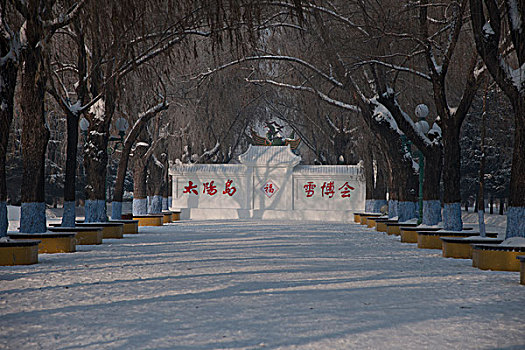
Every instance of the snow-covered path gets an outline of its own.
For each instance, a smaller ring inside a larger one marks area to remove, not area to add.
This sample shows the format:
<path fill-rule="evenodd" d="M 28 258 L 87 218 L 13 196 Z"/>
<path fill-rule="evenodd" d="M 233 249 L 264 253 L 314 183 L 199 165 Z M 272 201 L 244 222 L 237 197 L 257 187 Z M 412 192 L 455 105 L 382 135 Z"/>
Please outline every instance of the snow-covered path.
<path fill-rule="evenodd" d="M 413 244 L 401 244 L 398 239 L 355 224 L 242 221 L 185 221 L 156 228 L 141 228 L 140 235 L 130 235 L 121 240 L 106 240 L 101 246 L 79 246 L 76 254 L 39 255 L 40 264 L 31 266 L 0 267 L 0 348 L 16 349 L 268 349 L 525 349 L 525 286 L 519 285 L 519 273 L 481 271 L 470 266 L 471 260 L 442 259 L 440 251 L 417 249 Z"/>

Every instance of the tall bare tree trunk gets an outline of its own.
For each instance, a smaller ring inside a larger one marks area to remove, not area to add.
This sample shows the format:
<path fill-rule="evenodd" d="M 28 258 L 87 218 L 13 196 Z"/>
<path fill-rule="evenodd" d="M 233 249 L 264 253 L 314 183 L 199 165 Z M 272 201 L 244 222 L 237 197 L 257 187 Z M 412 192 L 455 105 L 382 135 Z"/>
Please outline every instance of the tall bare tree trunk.
<path fill-rule="evenodd" d="M 39 44 L 43 38 L 43 27 L 40 19 L 32 16 L 26 22 L 27 47 L 23 53 L 24 64 L 21 79 L 21 85 L 22 139 L 23 178 L 21 188 L 21 199 L 22 205 L 21 209 L 20 232 L 27 233 L 41 233 L 47 231 L 45 209 L 45 156 L 47 145 L 50 135 L 45 118 L 44 102 L 46 82 L 45 60 L 44 45 Z M 36 12 L 38 4 L 31 2 L 31 9 Z"/>
<path fill-rule="evenodd" d="M 147 165 L 148 159 L 145 159 L 145 154 L 146 156 L 148 146 L 140 143 L 135 147 L 133 154 L 133 180 L 134 184 L 133 199 L 133 215 L 145 215 L 148 213 L 147 192 L 146 182 L 147 176 Z"/>
<path fill-rule="evenodd" d="M 76 219 L 75 207 L 76 197 L 77 150 L 79 137 L 78 132 L 78 127 L 80 115 L 76 112 L 72 111 L 68 106 L 64 106 L 67 117 L 67 138 L 66 163 L 64 187 L 64 211 L 61 225 L 65 227 L 74 227 Z M 76 91 L 77 97 L 77 105 L 83 106 L 87 98 L 88 91 L 86 81 L 82 78 L 87 76 L 87 55 L 84 37 L 83 29 L 78 18 L 72 23 L 77 37 L 77 65 L 79 81 Z"/>
<path fill-rule="evenodd" d="M 14 101 L 14 95 L 16 84 L 18 68 L 17 62 L 10 59 L 6 59 L 0 65 L 0 80 L 3 84 L 0 88 L 0 178 L 0 238 L 6 236 L 8 227 L 7 208 L 7 194 L 6 171 L 6 161 L 8 141 L 10 128 L 13 117 Z M 11 44 L 9 38 L 2 36 L 0 38 L 0 57 L 5 57 L 11 51 Z"/>
<path fill-rule="evenodd" d="M 137 138 L 143 130 L 147 123 L 160 112 L 168 108 L 169 104 L 164 101 L 140 114 L 139 118 L 132 128 L 124 143 L 123 149 L 121 153 L 121 157 L 119 161 L 112 204 L 112 214 L 111 216 L 113 220 L 117 220 L 121 218 L 122 214 L 122 205 L 124 190 L 124 182 L 127 170 L 131 149 Z"/>
<path fill-rule="evenodd" d="M 507 223 L 506 238 L 517 237 L 525 237 L 525 96 L 521 96 L 521 99 L 514 102 L 515 120 L 514 146 L 510 185 L 510 192 L 507 213 Z"/>
<path fill-rule="evenodd" d="M 148 214 L 158 214 L 162 212 L 163 185 L 164 181 L 164 166 L 163 162 L 165 155 L 165 153 L 161 160 L 157 159 L 153 154 L 152 158 L 148 164 L 149 171 L 149 175 L 147 181 L 149 203 L 148 210 Z"/>

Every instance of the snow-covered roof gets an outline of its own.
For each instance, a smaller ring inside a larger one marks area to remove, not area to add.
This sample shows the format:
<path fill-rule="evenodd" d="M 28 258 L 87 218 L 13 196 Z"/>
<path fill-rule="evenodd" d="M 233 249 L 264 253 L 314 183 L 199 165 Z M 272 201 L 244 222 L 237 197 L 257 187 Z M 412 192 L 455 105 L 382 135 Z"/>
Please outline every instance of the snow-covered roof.
<path fill-rule="evenodd" d="M 315 165 L 298 165 L 294 170 L 294 174 L 307 174 L 332 175 L 336 174 L 347 175 L 352 175 L 357 176 L 362 175 L 362 167 L 355 165 L 321 165 L 323 166 Z"/>
<path fill-rule="evenodd" d="M 211 173 L 220 175 L 221 174 L 245 174 L 247 170 L 245 166 L 237 164 L 183 164 L 181 165 L 172 165 L 169 170 L 170 175 L 180 175 L 200 173 Z"/>
<path fill-rule="evenodd" d="M 294 167 L 301 161 L 301 157 L 294 154 L 291 150 L 289 146 L 254 146 L 250 145 L 248 150 L 243 154 L 239 156 L 239 161 L 243 164 L 251 166 L 264 167 Z"/>

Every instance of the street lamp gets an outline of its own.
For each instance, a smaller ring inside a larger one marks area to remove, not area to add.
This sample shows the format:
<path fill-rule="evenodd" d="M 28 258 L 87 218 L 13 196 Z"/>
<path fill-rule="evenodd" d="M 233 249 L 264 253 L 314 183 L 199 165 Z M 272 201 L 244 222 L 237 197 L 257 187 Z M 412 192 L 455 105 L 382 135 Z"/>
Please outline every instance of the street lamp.
<path fill-rule="evenodd" d="M 416 107 L 415 112 L 418 120 L 415 124 L 415 129 L 424 135 L 428 135 L 427 134 L 430 128 L 428 122 L 425 120 L 429 113 L 428 107 L 424 104 L 421 104 Z M 419 167 L 419 213 L 418 224 L 422 224 L 423 212 L 423 193 L 424 171 L 424 156 L 422 151 L 418 149 L 417 151 Z"/>
<path fill-rule="evenodd" d="M 125 133 L 129 126 L 128 122 L 125 118 L 121 117 L 115 121 L 115 126 L 118 132 L 118 136 L 110 136 L 108 140 L 108 146 L 107 150 L 109 156 L 112 156 L 115 151 L 119 148 L 119 146 L 123 148 L 124 141 L 124 137 Z M 106 184 L 106 188 L 109 193 L 106 193 L 111 200 L 111 187 L 109 184 L 109 174 L 111 170 L 110 162 L 108 158 L 107 169 Z M 109 147 L 109 142 L 116 142 L 114 148 Z"/>
<path fill-rule="evenodd" d="M 80 120 L 79 125 L 80 129 L 84 138 L 88 137 L 87 136 L 87 132 L 89 127 L 89 121 L 84 117 Z"/>
<path fill-rule="evenodd" d="M 117 149 L 119 145 L 122 147 L 124 142 L 124 137 L 125 133 L 129 126 L 128 122 L 125 118 L 121 117 L 115 121 L 115 126 L 118 131 L 119 136 L 110 136 L 109 141 L 111 141 L 116 142 L 115 147 L 114 149 L 109 148 L 110 154 L 111 154 Z"/>

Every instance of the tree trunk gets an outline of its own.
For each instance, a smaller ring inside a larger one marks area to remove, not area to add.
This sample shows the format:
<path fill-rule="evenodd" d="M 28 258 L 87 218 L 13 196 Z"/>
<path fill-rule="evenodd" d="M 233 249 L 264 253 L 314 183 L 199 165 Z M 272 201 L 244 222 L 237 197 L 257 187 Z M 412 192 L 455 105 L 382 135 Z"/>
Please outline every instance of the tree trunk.
<path fill-rule="evenodd" d="M 168 198 L 169 196 L 169 167 L 168 156 L 166 153 L 166 156 L 163 162 L 164 168 L 163 176 L 162 191 L 162 210 L 169 210 Z"/>
<path fill-rule="evenodd" d="M 148 165 L 149 171 L 149 175 L 147 181 L 148 192 L 150 201 L 150 205 L 148 207 L 148 214 L 158 214 L 162 212 L 162 204 L 164 168 L 163 164 L 162 164 L 154 155 Z"/>
<path fill-rule="evenodd" d="M 439 197 L 440 195 L 440 184 L 442 172 L 442 164 L 443 158 L 441 149 L 429 153 L 425 158 L 424 163 L 423 201 L 423 217 L 422 224 L 431 226 L 436 225 L 441 221 L 441 202 Z"/>
<path fill-rule="evenodd" d="M 459 138 L 460 126 L 456 125 L 455 121 L 451 118 L 445 118 L 442 125 L 443 145 L 443 154 L 444 160 L 443 171 L 444 193 L 444 208 L 443 212 L 444 228 L 446 230 L 461 231 L 463 226 L 461 216 L 461 200 L 460 177 L 460 167 L 461 163 L 460 156 L 460 147 Z"/>
<path fill-rule="evenodd" d="M 121 218 L 122 214 L 122 205 L 124 190 L 124 183 L 132 147 L 136 140 L 143 130 L 146 124 L 161 111 L 166 110 L 169 106 L 165 100 L 140 115 L 138 120 L 133 126 L 125 141 L 119 162 L 116 179 L 112 205 L 112 219 L 117 220 Z"/>
<path fill-rule="evenodd" d="M 378 158 L 377 165 L 377 170 L 376 177 L 373 190 L 373 199 L 374 203 L 373 208 L 373 212 L 381 212 L 381 208 L 388 205 L 386 198 L 387 192 L 386 171 L 387 171 L 384 167 L 386 166 L 386 162 L 380 162 Z"/>
<path fill-rule="evenodd" d="M 76 220 L 75 206 L 76 198 L 77 151 L 79 135 L 78 134 L 78 127 L 80 115 L 71 111 L 66 105 L 67 127 L 67 150 L 64 186 L 64 210 L 61 227 L 74 227 Z M 87 74 L 87 55 L 83 30 L 79 19 L 78 18 L 73 21 L 73 25 L 77 38 L 77 64 L 79 83 L 76 89 L 77 99 L 77 103 L 83 106 L 87 98 L 88 91 L 86 82 L 84 78 Z"/>
<path fill-rule="evenodd" d="M 510 190 L 509 201 L 507 211 L 507 223 L 506 238 L 517 237 L 525 237 L 525 97 L 521 96 L 521 98 L 513 103 L 515 115 L 515 125 L 513 158 L 510 183 Z"/>
<path fill-rule="evenodd" d="M 366 147 L 364 151 L 362 156 L 364 163 L 365 187 L 365 212 L 373 212 L 374 208 L 374 201 L 373 194 L 375 185 L 374 176 L 373 158 L 372 153 L 370 147 Z"/>
<path fill-rule="evenodd" d="M 78 127 L 79 119 L 78 115 L 72 114 L 67 116 L 67 150 L 64 189 L 64 210 L 61 227 L 74 227 L 76 218 L 75 211 L 75 202 L 76 194 L 75 190 L 76 180 L 77 158 L 78 136 Z"/>
<path fill-rule="evenodd" d="M 133 197 L 133 215 L 145 215 L 148 213 L 147 192 L 146 182 L 147 176 L 147 160 L 144 159 L 144 155 L 146 154 L 147 150 L 147 146 L 137 145 L 133 153 L 133 180 L 134 184 Z"/>
<path fill-rule="evenodd" d="M 120 220 L 122 217 L 122 206 L 124 190 L 124 183 L 126 174 L 132 145 L 135 140 L 130 140 L 129 138 L 125 141 L 124 145 L 119 162 L 118 167 L 115 183 L 112 205 L 112 214 L 111 216 L 113 220 Z"/>
<path fill-rule="evenodd" d="M 7 194 L 6 171 L 6 161 L 8 141 L 10 128 L 13 117 L 14 97 L 18 68 L 16 64 L 11 60 L 5 60 L 4 64 L 0 65 L 0 81 L 4 82 L 0 90 L 0 123 L 0 238 L 6 236 L 8 227 L 7 210 Z M 9 43 L 4 37 L 0 37 L 0 57 L 6 56 L 10 49 Z"/>
<path fill-rule="evenodd" d="M 106 187 L 107 166 L 108 158 L 107 152 L 109 127 L 103 120 L 94 119 L 90 126 L 88 131 L 87 140 L 84 152 L 84 166 L 86 173 L 86 183 L 85 222 L 103 222 L 107 221 L 105 193 Z"/>
<path fill-rule="evenodd" d="M 21 188 L 21 204 L 20 233 L 42 233 L 47 231 L 45 208 L 45 155 L 50 133 L 47 127 L 45 117 L 44 101 L 46 82 L 46 73 L 44 67 L 44 55 L 42 45 L 38 44 L 42 38 L 42 29 L 40 23 L 35 23 L 38 19 L 27 22 L 27 32 L 28 41 L 27 48 L 24 52 L 24 66 L 21 78 L 21 90 L 22 134 L 22 150 L 23 176 Z"/>

